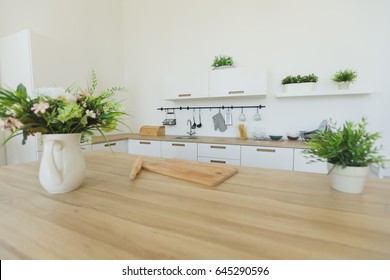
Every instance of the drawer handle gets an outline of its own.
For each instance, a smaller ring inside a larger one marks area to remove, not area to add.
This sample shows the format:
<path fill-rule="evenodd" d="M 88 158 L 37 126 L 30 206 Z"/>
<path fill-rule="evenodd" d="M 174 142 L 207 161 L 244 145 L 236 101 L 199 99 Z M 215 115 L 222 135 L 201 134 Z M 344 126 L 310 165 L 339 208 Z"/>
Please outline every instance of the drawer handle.
<path fill-rule="evenodd" d="M 217 163 L 226 164 L 226 161 L 214 160 L 210 160 L 210 163 Z"/>
<path fill-rule="evenodd" d="M 243 91 L 229 91 L 228 94 L 242 94 L 246 93 L 242 90 Z"/>
<path fill-rule="evenodd" d="M 193 94 L 189 93 L 183 93 L 181 94 L 177 95 L 180 97 L 189 97 Z"/>
<path fill-rule="evenodd" d="M 152 142 L 148 142 L 140 141 L 139 144 L 145 144 L 150 145 L 151 143 Z"/>
<path fill-rule="evenodd" d="M 226 149 L 226 146 L 210 146 L 211 149 Z"/>
<path fill-rule="evenodd" d="M 277 151 L 273 149 L 272 149 L 257 149 L 257 152 L 272 152 L 273 153 Z"/>
<path fill-rule="evenodd" d="M 184 147 L 185 147 L 185 144 L 172 143 L 171 145 L 173 146 Z"/>
<path fill-rule="evenodd" d="M 107 143 L 103 146 L 107 147 L 111 146 L 115 146 L 117 144 L 115 143 Z"/>

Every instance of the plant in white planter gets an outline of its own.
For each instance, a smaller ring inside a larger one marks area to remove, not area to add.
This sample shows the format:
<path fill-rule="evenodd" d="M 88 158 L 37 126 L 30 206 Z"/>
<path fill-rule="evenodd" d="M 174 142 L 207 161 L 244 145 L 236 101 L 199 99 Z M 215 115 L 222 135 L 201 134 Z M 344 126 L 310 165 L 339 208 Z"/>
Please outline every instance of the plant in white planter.
<path fill-rule="evenodd" d="M 281 82 L 282 86 L 283 84 L 284 91 L 293 91 L 297 92 L 299 91 L 301 92 L 310 91 L 314 90 L 315 86 L 315 84 L 318 80 L 318 77 L 314 74 L 311 74 L 302 76 L 301 75 L 293 76 L 290 75 L 285 77 Z"/>
<path fill-rule="evenodd" d="M 233 58 L 229 56 L 225 56 L 221 55 L 219 56 L 215 56 L 214 60 L 211 66 L 215 69 L 222 67 L 233 67 L 234 61 L 233 63 Z"/>
<path fill-rule="evenodd" d="M 337 83 L 338 87 L 338 89 L 348 89 L 350 85 L 350 83 L 354 83 L 357 77 L 357 72 L 353 70 L 349 69 L 345 69 L 347 70 L 341 70 L 335 73 L 332 79 L 333 81 Z"/>
<path fill-rule="evenodd" d="M 383 156 L 378 155 L 379 148 L 374 144 L 380 137 L 380 133 L 369 133 L 366 129 L 367 123 L 364 117 L 360 123 L 354 123 L 347 120 L 341 128 L 336 128 L 334 123 L 331 125 L 331 129 L 319 133 L 313 136 L 309 142 L 307 142 L 308 148 L 305 152 L 309 157 L 315 160 L 328 162 L 328 169 L 331 176 L 332 186 L 336 190 L 348 193 L 363 193 L 365 181 L 369 171 L 369 165 L 373 163 L 383 164 L 384 160 Z"/>

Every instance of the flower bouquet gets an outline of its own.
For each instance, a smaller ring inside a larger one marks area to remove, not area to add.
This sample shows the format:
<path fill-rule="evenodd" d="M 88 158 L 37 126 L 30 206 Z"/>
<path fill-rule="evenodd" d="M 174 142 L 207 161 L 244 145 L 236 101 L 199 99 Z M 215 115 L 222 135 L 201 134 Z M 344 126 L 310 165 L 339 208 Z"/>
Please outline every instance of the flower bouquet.
<path fill-rule="evenodd" d="M 115 87 L 104 90 L 97 95 L 93 95 L 97 85 L 96 73 L 92 70 L 91 85 L 85 89 L 72 87 L 65 90 L 61 88 L 44 88 L 36 90 L 36 97 L 30 97 L 27 93 L 26 88 L 20 83 L 15 91 L 0 87 L 0 127 L 10 132 L 3 144 L 17 135 L 23 135 L 22 145 L 26 143 L 28 136 L 38 133 L 42 133 L 43 145 L 43 152 L 39 172 L 39 179 L 42 186 L 46 191 L 52 194 L 64 193 L 77 189 L 82 183 L 85 177 L 86 169 L 84 157 L 79 145 L 86 136 L 92 136 L 95 130 L 101 133 L 104 138 L 104 133 L 116 129 L 118 122 L 123 123 L 121 119 L 126 114 L 121 109 L 121 104 L 112 97 L 119 91 L 124 91 L 124 88 Z"/>
<path fill-rule="evenodd" d="M 97 85 L 96 73 L 92 69 L 91 78 L 91 85 L 85 89 L 73 87 L 67 89 L 57 88 L 42 88 L 36 90 L 36 97 L 30 97 L 27 93 L 26 88 L 20 83 L 16 90 L 0 87 L 0 128 L 7 130 L 11 133 L 5 140 L 3 144 L 15 136 L 21 134 L 23 135 L 22 143 L 25 144 L 28 136 L 36 133 L 49 134 L 62 134 L 81 133 L 83 138 L 86 136 L 92 136 L 94 131 L 99 131 L 104 137 L 104 132 L 108 132 L 116 129 L 117 124 L 122 123 L 122 117 L 127 114 L 121 111 L 121 104 L 112 97 L 119 91 L 125 91 L 125 89 L 120 87 L 114 87 L 104 90 L 97 95 L 93 95 Z"/>

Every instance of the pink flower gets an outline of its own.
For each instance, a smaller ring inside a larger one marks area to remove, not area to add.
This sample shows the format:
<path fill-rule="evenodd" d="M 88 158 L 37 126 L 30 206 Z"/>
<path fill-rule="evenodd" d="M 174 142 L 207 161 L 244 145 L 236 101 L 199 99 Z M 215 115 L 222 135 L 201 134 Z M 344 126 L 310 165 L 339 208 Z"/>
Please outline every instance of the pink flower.
<path fill-rule="evenodd" d="M 11 117 L 9 117 L 9 121 L 11 125 L 12 126 L 18 129 L 24 125 L 20 122 L 20 121 L 15 118 Z"/>
<path fill-rule="evenodd" d="M 17 119 L 12 117 L 9 117 L 2 120 L 0 120 L 0 129 L 2 130 L 6 130 L 10 132 L 14 132 L 15 131 L 23 126 L 23 123 L 22 123 L 18 120 Z"/>
<path fill-rule="evenodd" d="M 34 110 L 34 114 L 42 113 L 42 114 L 46 112 L 46 108 L 47 110 L 50 106 L 49 103 L 45 102 L 41 102 L 39 103 L 35 103 L 31 109 L 33 112 Z"/>
<path fill-rule="evenodd" d="M 83 95 L 87 97 L 91 96 L 92 95 L 88 92 L 82 89 L 80 89 L 80 90 L 82 94 Z"/>

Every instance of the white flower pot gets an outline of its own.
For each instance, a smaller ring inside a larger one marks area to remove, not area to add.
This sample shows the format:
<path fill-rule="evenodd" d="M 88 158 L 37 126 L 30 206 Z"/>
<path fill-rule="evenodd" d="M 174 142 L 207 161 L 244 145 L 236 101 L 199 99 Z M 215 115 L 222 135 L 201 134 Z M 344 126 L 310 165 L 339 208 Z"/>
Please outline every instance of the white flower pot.
<path fill-rule="evenodd" d="M 80 147 L 80 141 L 81 133 L 75 134 L 46 134 L 42 135 L 43 141 L 43 153 L 40 165 L 39 174 L 39 179 L 42 186 L 48 193 L 55 194 L 70 192 L 78 188 L 84 180 L 86 171 L 85 166 L 85 160 Z"/>
<path fill-rule="evenodd" d="M 328 163 L 328 171 L 330 171 L 331 179 L 331 185 L 333 189 L 343 192 L 347 193 L 356 194 L 362 193 L 364 189 L 365 182 L 369 172 L 369 166 L 363 167 L 348 167 L 342 168 L 341 166 Z"/>
<path fill-rule="evenodd" d="M 308 83 L 299 83 L 287 84 L 283 85 L 283 90 L 284 92 L 303 93 L 309 93 L 314 90 L 315 90 L 316 83 L 312 82 Z"/>
<path fill-rule="evenodd" d="M 338 85 L 338 89 L 341 90 L 345 90 L 349 89 L 350 83 L 351 82 L 338 82 L 337 85 Z"/>

